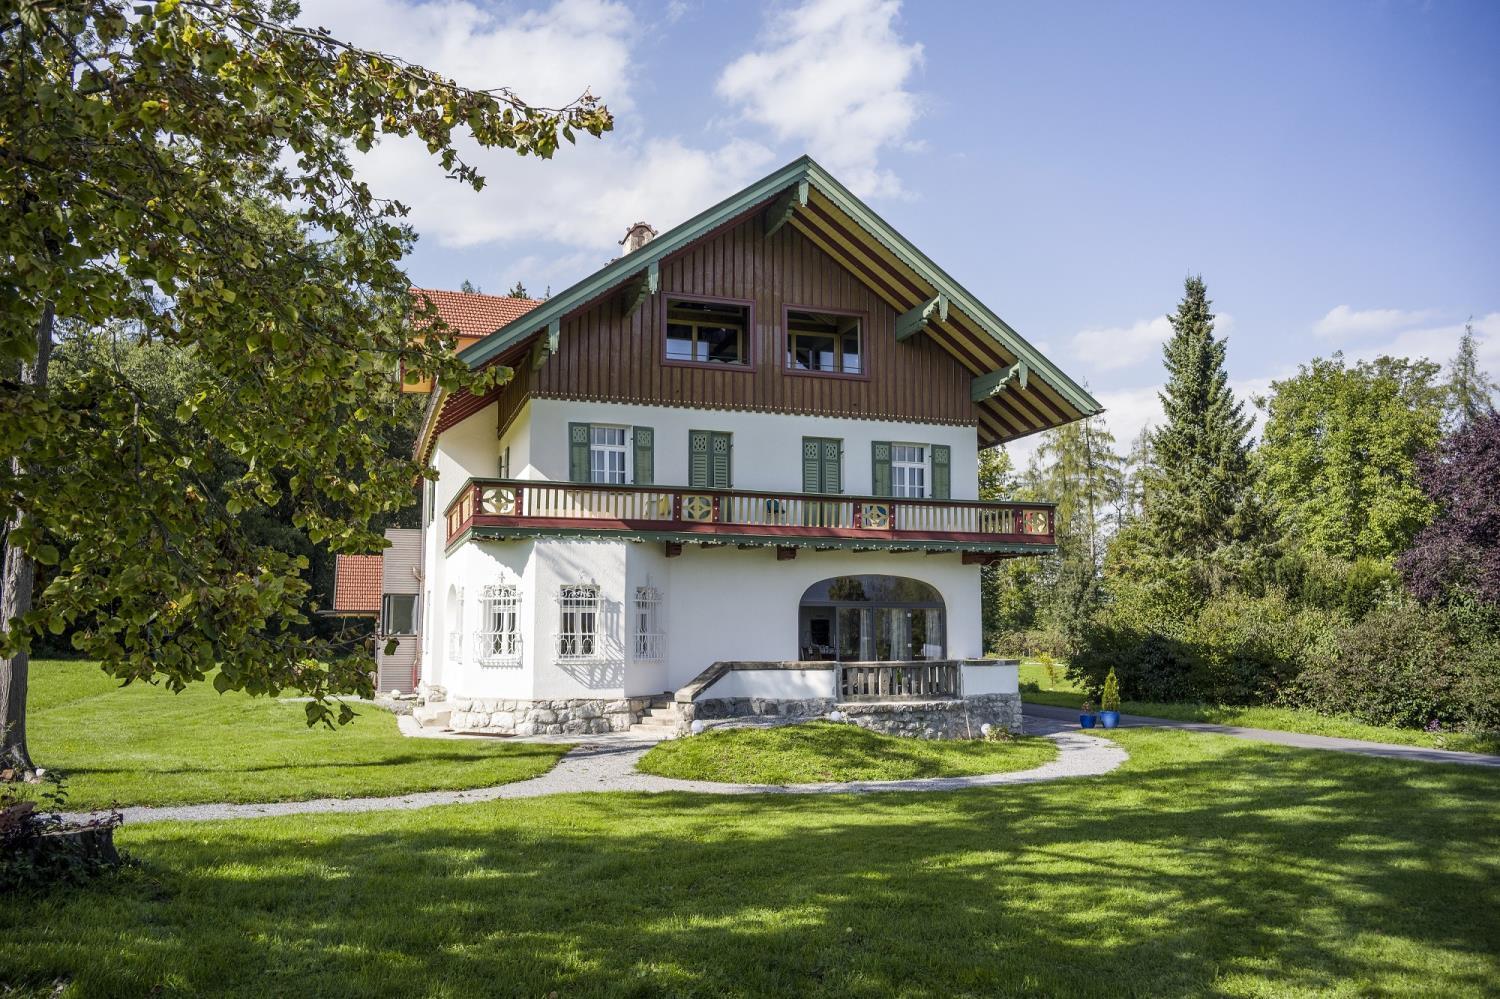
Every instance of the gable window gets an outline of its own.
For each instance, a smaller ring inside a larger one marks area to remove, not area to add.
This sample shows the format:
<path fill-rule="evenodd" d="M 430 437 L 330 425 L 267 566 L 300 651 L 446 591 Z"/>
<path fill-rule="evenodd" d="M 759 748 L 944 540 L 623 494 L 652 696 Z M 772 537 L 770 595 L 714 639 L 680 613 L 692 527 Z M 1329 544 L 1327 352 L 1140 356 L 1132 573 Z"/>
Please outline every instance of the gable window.
<path fill-rule="evenodd" d="M 628 480 L 628 453 L 626 443 L 626 427 L 594 425 L 590 429 L 590 481 L 597 484 L 626 484 Z"/>
<path fill-rule="evenodd" d="M 923 445 L 891 444 L 891 495 L 895 497 L 922 498 L 927 497 L 928 468 L 927 461 L 927 450 Z"/>
<path fill-rule="evenodd" d="M 662 657 L 663 637 L 659 621 L 659 609 L 662 595 L 655 587 L 643 586 L 635 590 L 635 613 L 634 656 L 639 661 L 659 661 Z"/>
<path fill-rule="evenodd" d="M 502 665 L 519 663 L 521 658 L 520 613 L 520 595 L 516 585 L 487 585 L 483 590 L 480 609 L 480 628 L 475 637 L 477 658 L 482 665 Z"/>
<path fill-rule="evenodd" d="M 850 375 L 862 375 L 864 371 L 860 316 L 816 311 L 789 309 L 786 314 L 786 331 L 787 339 L 786 362 L 788 368 L 795 371 Z"/>
<path fill-rule="evenodd" d="M 750 367 L 749 337 L 750 311 L 748 304 L 668 299 L 667 308 L 665 358 L 669 362 L 745 367 Z"/>
<path fill-rule="evenodd" d="M 559 592 L 559 623 L 557 637 L 557 656 L 559 660 L 578 660 L 595 658 L 599 649 L 598 625 L 600 597 L 598 585 L 589 584 L 570 584 L 562 586 Z"/>
<path fill-rule="evenodd" d="M 388 636 L 416 635 L 416 616 L 417 594 L 395 594 L 387 593 L 382 596 L 381 633 Z"/>

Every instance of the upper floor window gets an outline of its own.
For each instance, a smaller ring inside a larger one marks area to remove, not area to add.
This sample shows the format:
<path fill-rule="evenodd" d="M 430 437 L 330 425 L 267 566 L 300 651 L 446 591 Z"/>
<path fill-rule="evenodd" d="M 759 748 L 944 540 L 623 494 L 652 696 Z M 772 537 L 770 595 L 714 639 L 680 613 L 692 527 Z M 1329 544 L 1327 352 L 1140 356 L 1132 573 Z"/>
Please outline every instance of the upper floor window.
<path fill-rule="evenodd" d="M 790 309 L 786 312 L 787 365 L 790 370 L 833 374 L 860 375 L 864 373 L 860 317 L 853 315 Z"/>
<path fill-rule="evenodd" d="M 750 324 L 749 305 L 740 303 L 668 299 L 665 357 L 670 362 L 749 367 L 751 362 L 749 336 Z"/>
<path fill-rule="evenodd" d="M 927 461 L 927 450 L 924 446 L 907 444 L 891 444 L 891 495 L 895 497 L 922 498 L 927 497 L 928 466 Z"/>
<path fill-rule="evenodd" d="M 597 484 L 626 484 L 628 480 L 628 467 L 627 432 L 625 427 L 594 425 L 590 427 L 590 481 Z"/>

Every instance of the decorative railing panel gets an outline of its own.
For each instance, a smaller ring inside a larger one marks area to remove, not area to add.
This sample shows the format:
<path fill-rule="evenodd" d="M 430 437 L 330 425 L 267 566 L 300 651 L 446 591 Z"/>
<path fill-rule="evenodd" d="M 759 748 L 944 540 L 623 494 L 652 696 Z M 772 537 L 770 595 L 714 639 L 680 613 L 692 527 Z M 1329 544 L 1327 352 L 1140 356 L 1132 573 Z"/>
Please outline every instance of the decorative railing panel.
<path fill-rule="evenodd" d="M 963 542 L 1045 546 L 1053 545 L 1053 510 L 1049 505 L 777 492 L 599 485 L 517 480 L 478 480 L 467 483 L 444 513 L 449 541 L 474 525 L 544 528 L 563 528 L 572 525 L 593 530 L 636 530 L 711 536 L 775 538 L 818 537 L 879 541 Z"/>
<path fill-rule="evenodd" d="M 872 701 L 949 699 L 961 696 L 960 663 L 949 661 L 907 662 L 884 664 L 843 664 L 839 670 L 839 692 L 841 700 L 867 700 Z"/>

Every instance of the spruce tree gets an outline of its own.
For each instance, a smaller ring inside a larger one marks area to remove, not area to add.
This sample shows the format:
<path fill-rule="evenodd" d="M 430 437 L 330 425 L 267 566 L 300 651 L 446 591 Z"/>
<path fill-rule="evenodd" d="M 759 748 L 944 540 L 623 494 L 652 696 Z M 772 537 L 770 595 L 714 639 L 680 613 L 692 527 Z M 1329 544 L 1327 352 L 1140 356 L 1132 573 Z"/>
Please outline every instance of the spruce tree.
<path fill-rule="evenodd" d="M 1448 396 L 1446 423 L 1450 429 L 1461 429 L 1494 411 L 1496 393 L 1500 391 L 1500 386 L 1479 368 L 1473 323 L 1471 319 L 1465 325 L 1456 354 L 1449 365 Z"/>
<path fill-rule="evenodd" d="M 1225 362 L 1227 341 L 1214 334 L 1214 317 L 1202 277 L 1194 276 L 1185 281 L 1185 294 L 1175 314 L 1168 316 L 1174 333 L 1162 349 L 1168 378 L 1160 396 L 1166 421 L 1150 435 L 1152 462 L 1143 482 L 1142 516 L 1133 529 L 1136 570 L 1146 576 L 1159 574 L 1166 563 L 1176 563 L 1196 585 L 1200 595 L 1222 588 L 1226 566 L 1239 558 L 1233 548 L 1254 536 L 1255 514 L 1249 432 L 1252 421 L 1229 387 Z"/>

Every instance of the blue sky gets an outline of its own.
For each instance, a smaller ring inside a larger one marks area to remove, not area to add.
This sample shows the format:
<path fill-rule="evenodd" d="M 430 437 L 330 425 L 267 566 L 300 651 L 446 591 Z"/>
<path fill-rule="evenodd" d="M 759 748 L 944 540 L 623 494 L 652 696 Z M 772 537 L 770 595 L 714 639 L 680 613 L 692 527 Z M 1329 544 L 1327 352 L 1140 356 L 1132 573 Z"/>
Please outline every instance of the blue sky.
<path fill-rule="evenodd" d="M 402 0 L 305 0 L 303 18 L 349 39 L 434 66 L 473 86 L 508 85 L 533 102 L 562 102 L 589 87 L 617 113 L 617 131 L 539 164 L 498 152 L 474 155 L 491 186 L 479 196 L 444 178 L 421 150 L 387 142 L 362 165 L 375 190 L 408 202 L 420 240 L 409 271 L 424 286 L 455 287 L 466 278 L 495 293 L 521 279 L 533 291 L 563 288 L 619 253 L 614 243 L 637 218 L 667 228 L 805 151 L 818 158 L 939 263 L 1097 394 L 1122 445 L 1158 414 L 1159 346 L 1185 274 L 1203 273 L 1230 340 L 1230 373 L 1238 390 L 1253 394 L 1315 355 L 1393 352 L 1447 360 L 1465 318 L 1473 316 L 1487 367 L 1500 371 L 1500 2 L 1030 4 L 827 0 L 761 5 L 695 0 L 569 0 L 532 4 Z"/>

